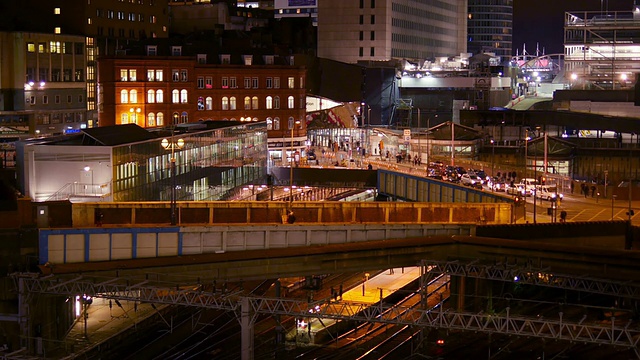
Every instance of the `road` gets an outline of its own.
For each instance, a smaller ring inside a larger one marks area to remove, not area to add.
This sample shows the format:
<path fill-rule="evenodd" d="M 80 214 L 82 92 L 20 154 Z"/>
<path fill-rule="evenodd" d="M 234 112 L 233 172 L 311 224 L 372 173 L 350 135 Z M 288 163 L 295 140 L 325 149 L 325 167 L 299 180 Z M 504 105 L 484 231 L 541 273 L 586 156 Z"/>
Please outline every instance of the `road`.
<path fill-rule="evenodd" d="M 567 212 L 567 217 L 566 221 L 570 222 L 593 221 L 629 220 L 628 211 L 630 205 L 628 201 L 618 201 L 605 198 L 595 197 L 587 197 L 577 194 L 565 194 L 563 199 L 559 204 L 557 212 L 557 221 L 559 221 L 559 213 L 563 210 Z M 551 222 L 555 219 L 547 214 L 548 209 L 552 204 L 546 200 L 537 199 L 536 210 L 536 222 Z M 640 207 L 640 202 L 634 201 L 631 206 L 635 213 L 631 218 L 633 225 L 640 225 L 640 217 L 637 212 Z M 533 222 L 534 200 L 532 197 L 527 197 L 527 221 Z"/>

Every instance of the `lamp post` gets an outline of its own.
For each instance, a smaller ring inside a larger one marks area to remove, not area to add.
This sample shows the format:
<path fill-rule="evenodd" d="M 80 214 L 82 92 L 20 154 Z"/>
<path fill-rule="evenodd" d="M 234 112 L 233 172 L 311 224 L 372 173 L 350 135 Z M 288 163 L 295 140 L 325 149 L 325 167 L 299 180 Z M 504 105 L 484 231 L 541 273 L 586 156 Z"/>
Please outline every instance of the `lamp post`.
<path fill-rule="evenodd" d="M 533 210 L 534 208 L 533 216 L 533 220 L 535 225 L 537 223 L 536 218 L 537 213 L 536 212 L 537 202 L 537 198 L 536 194 L 537 190 L 536 184 L 537 180 L 537 152 L 538 151 L 534 150 L 534 177 L 533 182 L 534 190 L 532 194 L 534 198 L 534 205 Z M 540 126 L 536 127 L 536 131 L 537 129 L 539 135 Z M 525 188 L 526 190 L 526 186 L 525 184 Z"/>
<path fill-rule="evenodd" d="M 296 125 L 300 124 L 300 120 L 296 120 L 296 121 L 291 123 L 291 140 L 290 145 L 291 149 L 290 162 L 290 180 L 289 185 L 290 189 L 289 194 L 290 192 L 290 204 L 293 200 L 293 175 L 294 153 L 294 129 Z"/>
<path fill-rule="evenodd" d="M 177 225 L 177 216 L 176 189 L 176 166 L 175 149 L 181 149 L 184 145 L 184 139 L 178 139 L 176 143 L 174 140 L 174 129 L 172 126 L 171 137 L 171 141 L 165 138 L 161 142 L 162 147 L 166 150 L 170 150 L 171 152 L 170 166 L 171 178 L 171 191 L 170 195 L 171 217 L 171 225 Z"/>
<path fill-rule="evenodd" d="M 611 221 L 613 221 L 614 217 L 614 204 L 615 198 L 618 196 L 616 195 L 612 195 L 611 206 Z"/>
<path fill-rule="evenodd" d="M 495 172 L 494 171 L 494 165 L 495 147 L 495 143 L 493 138 L 491 138 L 490 141 L 492 148 L 491 167 L 491 177 L 493 177 Z M 491 190 L 492 188 L 492 193 L 495 189 L 495 188 L 492 183 Z"/>
<path fill-rule="evenodd" d="M 529 136 L 528 134 L 529 130 L 527 129 L 525 129 L 525 155 L 524 174 L 524 178 L 527 178 L 527 174 L 528 166 L 527 167 L 528 147 Z"/>
<path fill-rule="evenodd" d="M 370 143 L 370 119 L 371 119 L 370 115 L 371 111 L 371 107 L 367 104 L 367 123 L 365 132 L 366 136 L 366 149 L 365 156 L 367 156 L 371 150 Z"/>

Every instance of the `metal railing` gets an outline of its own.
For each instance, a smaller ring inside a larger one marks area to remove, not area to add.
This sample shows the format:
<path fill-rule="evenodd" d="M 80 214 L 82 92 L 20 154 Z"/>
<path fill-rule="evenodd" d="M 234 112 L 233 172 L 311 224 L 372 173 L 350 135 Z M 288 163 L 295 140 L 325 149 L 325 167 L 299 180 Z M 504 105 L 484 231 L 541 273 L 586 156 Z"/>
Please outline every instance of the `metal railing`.
<path fill-rule="evenodd" d="M 74 198 L 102 198 L 108 196 L 111 192 L 110 183 L 98 184 L 90 184 L 74 182 L 65 184 L 64 186 L 47 198 L 47 201 L 55 201 L 68 200 Z"/>

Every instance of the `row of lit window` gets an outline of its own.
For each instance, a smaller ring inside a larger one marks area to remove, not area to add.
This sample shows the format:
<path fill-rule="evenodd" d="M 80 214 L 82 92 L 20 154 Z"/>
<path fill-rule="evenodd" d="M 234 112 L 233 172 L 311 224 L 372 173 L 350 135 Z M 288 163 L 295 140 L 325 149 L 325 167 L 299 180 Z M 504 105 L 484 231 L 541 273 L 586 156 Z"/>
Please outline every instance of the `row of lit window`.
<path fill-rule="evenodd" d="M 138 81 L 137 74 L 137 69 L 120 69 L 120 81 L 127 82 L 133 82 Z M 188 71 L 185 69 L 172 69 L 172 82 L 184 82 L 188 81 Z M 147 81 L 154 81 L 159 82 L 164 81 L 163 70 L 159 69 L 147 69 Z M 199 89 L 209 89 L 213 88 L 213 77 L 201 77 L 197 78 L 196 84 Z M 221 88 L 237 88 L 237 77 L 221 77 Z M 244 88 L 259 88 L 259 77 L 244 77 Z M 265 82 L 266 88 L 280 88 L 280 77 L 266 77 Z M 295 77 L 287 77 L 287 85 L 290 90 L 295 88 Z M 300 88 L 304 88 L 304 78 L 300 77 Z"/>
<path fill-rule="evenodd" d="M 119 20 L 126 20 L 134 22 L 136 21 L 141 22 L 145 22 L 145 15 L 142 13 L 137 13 L 131 12 L 127 13 L 123 11 L 106 10 L 100 9 L 96 9 L 96 17 L 100 18 L 104 17 L 108 19 L 112 19 L 116 18 Z M 155 15 L 150 15 L 148 23 L 156 23 L 157 19 Z M 88 23 L 91 24 L 91 18 L 88 18 Z"/>
<path fill-rule="evenodd" d="M 134 111 L 122 113 L 120 117 L 121 124 L 137 124 L 145 127 L 145 121 L 144 116 Z M 160 126 L 164 126 L 164 115 L 161 111 L 157 113 L 148 113 L 146 126 L 151 127 Z M 272 118 L 267 116 L 266 121 L 268 130 L 281 130 L 281 121 L 279 117 Z M 176 124 L 181 123 L 187 123 L 189 118 L 187 112 L 180 113 L 176 112 L 172 114 Z M 295 121 L 294 117 L 289 117 L 287 124 L 288 124 L 288 130 L 294 129 Z M 241 117 L 239 121 L 251 121 L 255 122 L 259 121 L 258 118 L 245 117 Z M 236 121 L 235 117 L 229 120 Z"/>
<path fill-rule="evenodd" d="M 121 113 L 121 124 L 136 124 L 140 125 L 144 127 L 144 116 L 138 113 L 131 111 L 130 113 Z M 147 126 L 151 127 L 160 126 L 164 126 L 164 114 L 161 112 L 157 113 L 149 113 L 147 116 Z M 188 114 L 184 111 L 181 116 L 177 113 L 174 113 L 174 118 L 179 119 L 184 123 L 188 122 Z"/>
<path fill-rule="evenodd" d="M 37 45 L 37 52 L 42 53 L 69 54 L 81 55 L 84 54 L 84 44 L 81 42 L 71 42 L 49 41 L 48 46 L 46 42 L 39 42 Z M 27 52 L 32 53 L 36 52 L 36 43 L 32 42 L 27 42 Z"/>
<path fill-rule="evenodd" d="M 130 103 L 134 104 L 138 103 L 138 93 L 136 89 L 130 90 L 123 89 L 120 93 L 120 103 L 125 104 Z M 156 90 L 147 90 L 147 103 L 164 103 L 164 93 L 162 89 Z M 186 89 L 178 90 L 176 89 L 172 91 L 172 103 L 188 103 L 188 92 Z M 236 110 L 237 104 L 236 97 L 228 97 L 224 96 L 221 100 L 222 110 Z M 248 110 L 252 109 L 256 110 L 260 108 L 259 103 L 259 98 L 256 96 L 251 97 L 247 96 L 244 99 L 244 109 Z M 213 101 L 212 97 L 199 97 L 197 102 L 198 106 L 198 110 L 212 110 L 213 105 Z M 280 96 L 267 96 L 265 99 L 265 109 L 280 109 Z M 295 108 L 295 100 L 294 96 L 287 96 L 287 108 L 291 109 Z"/>

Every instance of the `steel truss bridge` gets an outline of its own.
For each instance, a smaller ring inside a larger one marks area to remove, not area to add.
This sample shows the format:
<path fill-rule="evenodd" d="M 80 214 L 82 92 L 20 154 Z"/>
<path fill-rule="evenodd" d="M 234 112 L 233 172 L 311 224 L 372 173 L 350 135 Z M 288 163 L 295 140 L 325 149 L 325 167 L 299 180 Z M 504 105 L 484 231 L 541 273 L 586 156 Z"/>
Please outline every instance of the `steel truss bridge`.
<path fill-rule="evenodd" d="M 379 302 L 374 305 L 349 301 L 327 299 L 311 302 L 298 299 L 244 296 L 238 293 L 226 293 L 215 289 L 206 291 L 202 284 L 184 285 L 161 283 L 147 280 L 131 283 L 125 278 L 112 278 L 101 281 L 96 277 L 81 275 L 73 277 L 17 273 L 13 275 L 20 293 L 21 302 L 39 294 L 66 296 L 85 294 L 95 297 L 145 303 L 188 306 L 233 312 L 241 325 L 242 333 L 242 359 L 253 359 L 253 325 L 260 314 L 310 318 L 309 309 L 318 308 L 311 317 L 322 319 L 346 320 L 366 322 L 376 322 L 426 328 L 436 328 L 541 338 L 588 344 L 608 345 L 632 349 L 639 358 L 640 324 L 632 321 L 617 321 L 613 315 L 608 322 L 586 323 L 584 317 L 578 320 L 563 318 L 563 312 L 559 311 L 556 318 L 529 317 L 511 313 L 509 306 L 495 313 L 463 312 L 446 309 L 441 302 L 433 308 L 412 309 Z M 441 274 L 477 278 L 494 281 L 513 282 L 620 297 L 640 300 L 640 285 L 636 283 L 619 282 L 603 279 L 551 273 L 547 270 L 513 264 L 482 264 L 476 260 L 463 263 L 458 261 L 448 262 L 423 260 L 420 264 L 421 271 L 419 292 L 422 297 L 422 304 L 426 304 L 426 287 L 430 279 Z M 379 316 L 385 312 L 390 315 Z"/>

